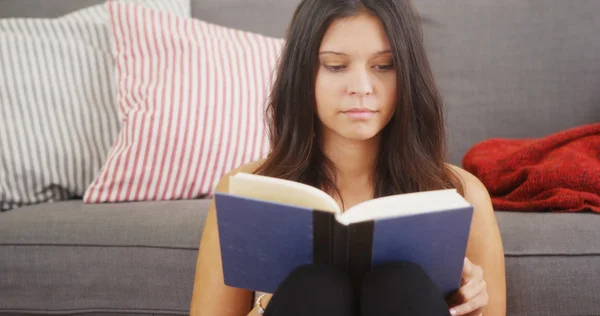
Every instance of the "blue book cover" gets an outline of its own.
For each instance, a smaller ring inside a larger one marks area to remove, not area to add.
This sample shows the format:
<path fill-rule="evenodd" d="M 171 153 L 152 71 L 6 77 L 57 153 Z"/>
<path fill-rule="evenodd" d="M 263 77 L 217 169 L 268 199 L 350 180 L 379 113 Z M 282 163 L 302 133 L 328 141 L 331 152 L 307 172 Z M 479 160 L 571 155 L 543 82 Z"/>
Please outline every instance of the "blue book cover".
<path fill-rule="evenodd" d="M 337 204 L 323 192 L 307 186 L 289 181 L 248 174 L 238 174 L 230 179 L 229 193 L 215 193 L 215 201 L 222 263 L 225 285 L 273 294 L 279 285 L 292 270 L 301 265 L 315 263 L 338 265 L 359 279 L 371 266 L 391 261 L 409 261 L 420 265 L 446 296 L 459 288 L 463 264 L 471 222 L 473 209 L 454 189 L 405 194 L 371 200 L 360 204 L 342 213 L 336 208 Z"/>

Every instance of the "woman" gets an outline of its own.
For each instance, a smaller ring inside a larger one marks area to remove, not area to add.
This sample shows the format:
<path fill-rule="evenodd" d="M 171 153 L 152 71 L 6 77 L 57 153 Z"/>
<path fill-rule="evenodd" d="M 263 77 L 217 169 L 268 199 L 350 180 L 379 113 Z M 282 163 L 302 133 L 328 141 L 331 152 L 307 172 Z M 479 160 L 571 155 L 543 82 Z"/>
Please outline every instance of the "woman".
<path fill-rule="evenodd" d="M 445 139 L 442 101 L 438 93 L 424 49 L 418 17 L 408 0 L 304 0 L 299 4 L 290 25 L 268 109 L 272 151 L 266 159 L 243 166 L 224 175 L 216 189 L 222 192 L 228 187 L 228 177 L 238 172 L 255 173 L 307 183 L 330 193 L 344 210 L 371 198 L 400 193 L 455 187 L 475 208 L 460 289 L 449 297 L 443 297 L 423 271 L 413 264 L 402 262 L 376 267 L 364 278 L 360 293 L 354 295 L 347 277 L 342 273 L 325 267 L 305 266 L 293 271 L 275 293 L 260 295 L 256 303 L 252 292 L 224 286 L 214 205 L 210 209 L 202 236 L 192 300 L 192 314 L 203 316 L 228 316 L 257 315 L 265 309 L 264 315 L 482 315 L 490 316 L 505 315 L 505 275 L 502 243 L 488 193 L 482 183 L 468 172 L 444 162 Z"/>

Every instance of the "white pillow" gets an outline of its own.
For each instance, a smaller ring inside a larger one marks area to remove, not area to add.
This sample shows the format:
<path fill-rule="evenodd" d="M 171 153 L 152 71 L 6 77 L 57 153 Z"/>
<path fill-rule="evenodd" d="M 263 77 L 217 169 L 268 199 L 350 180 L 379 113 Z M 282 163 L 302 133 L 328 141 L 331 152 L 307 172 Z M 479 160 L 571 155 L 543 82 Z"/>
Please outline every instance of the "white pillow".
<path fill-rule="evenodd" d="M 110 148 L 115 141 L 120 129 L 120 122 L 117 107 L 117 92 L 114 74 L 115 61 L 112 55 L 111 28 L 106 4 L 101 4 L 52 19 L 12 18 L 0 20 L 0 210 L 4 211 L 26 205 L 81 197 L 102 166 Z M 121 0 L 128 2 L 137 2 L 147 7 L 163 10 L 185 17 L 191 17 L 190 0 Z"/>

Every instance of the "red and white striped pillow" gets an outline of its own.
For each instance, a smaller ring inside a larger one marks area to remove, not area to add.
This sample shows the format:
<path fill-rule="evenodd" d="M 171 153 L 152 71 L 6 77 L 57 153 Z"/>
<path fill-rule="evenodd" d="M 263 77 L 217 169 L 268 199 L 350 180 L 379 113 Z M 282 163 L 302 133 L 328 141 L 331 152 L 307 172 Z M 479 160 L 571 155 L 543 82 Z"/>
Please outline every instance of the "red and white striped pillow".
<path fill-rule="evenodd" d="M 265 157 L 269 149 L 263 114 L 283 40 L 224 27 L 128 3 L 108 2 L 113 29 L 116 53 L 119 111 L 122 121 L 122 129 L 99 174 L 83 196 L 86 203 L 155 200 L 188 199 L 212 195 L 216 183 L 224 173 L 244 163 Z"/>

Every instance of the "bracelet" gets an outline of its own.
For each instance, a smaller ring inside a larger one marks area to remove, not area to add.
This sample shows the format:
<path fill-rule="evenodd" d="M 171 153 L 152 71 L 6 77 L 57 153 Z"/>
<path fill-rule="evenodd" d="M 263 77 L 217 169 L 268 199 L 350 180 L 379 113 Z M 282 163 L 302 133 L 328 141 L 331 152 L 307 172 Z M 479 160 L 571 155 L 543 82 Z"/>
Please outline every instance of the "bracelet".
<path fill-rule="evenodd" d="M 263 313 L 264 315 L 264 310 L 261 303 L 262 299 L 266 294 L 267 293 L 263 293 L 256 299 L 255 303 L 258 308 L 258 314 L 262 315 Z"/>

